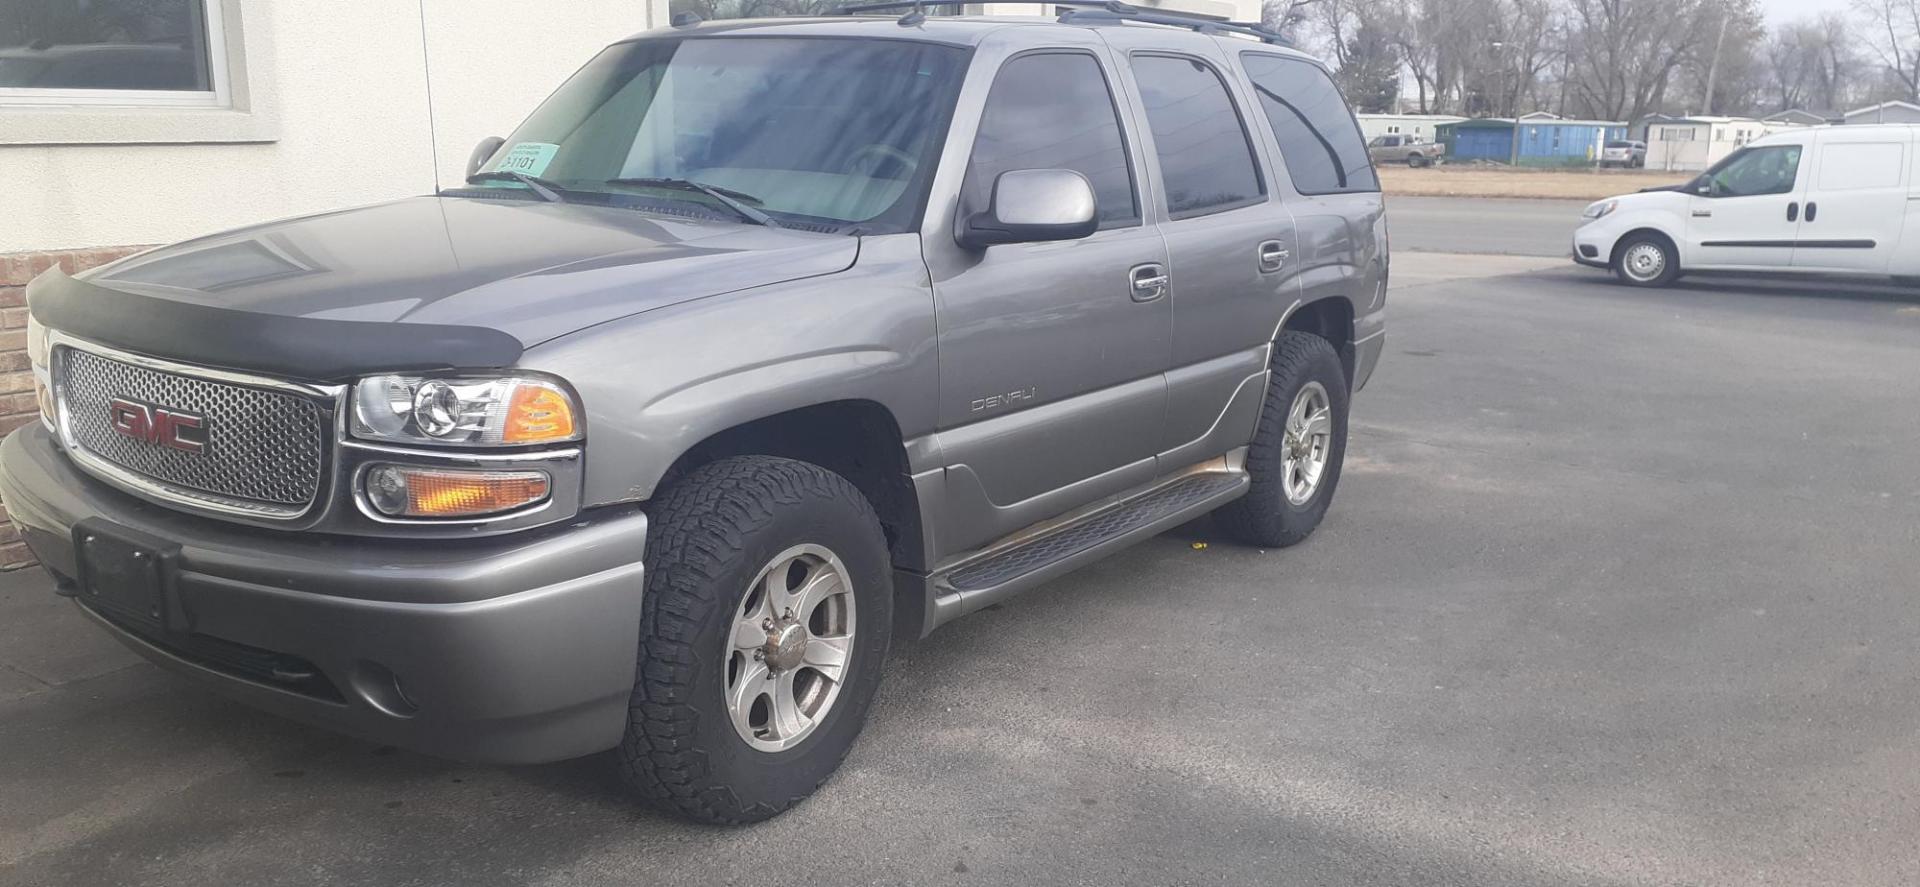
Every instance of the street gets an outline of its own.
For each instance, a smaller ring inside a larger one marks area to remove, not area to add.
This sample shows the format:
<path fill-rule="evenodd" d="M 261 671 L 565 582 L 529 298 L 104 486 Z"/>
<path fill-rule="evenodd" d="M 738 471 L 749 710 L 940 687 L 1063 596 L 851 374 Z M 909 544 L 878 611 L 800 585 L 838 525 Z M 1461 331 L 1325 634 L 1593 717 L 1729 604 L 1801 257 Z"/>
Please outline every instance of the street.
<path fill-rule="evenodd" d="M 1386 355 L 1354 405 L 1348 461 L 1331 514 L 1307 544 L 1281 552 L 1237 548 L 1200 521 L 899 649 L 864 735 L 839 775 L 792 813 L 751 829 L 698 828 L 638 807 L 619 792 L 606 755 L 547 767 L 493 768 L 444 762 L 317 732 L 214 698 L 138 661 L 82 620 L 37 570 L 0 575 L 0 879 L 17 885 L 966 884 L 1910 884 L 1920 879 L 1920 645 L 1920 459 L 1920 297 L 1890 287 L 1691 279 L 1668 291 L 1629 290 L 1561 258 L 1582 203 L 1391 198 L 1395 278 Z"/>
<path fill-rule="evenodd" d="M 1459 253 L 1562 257 L 1570 254 L 1570 238 L 1588 201 L 1425 197 L 1392 195 L 1388 197 L 1390 233 L 1394 249 Z"/>

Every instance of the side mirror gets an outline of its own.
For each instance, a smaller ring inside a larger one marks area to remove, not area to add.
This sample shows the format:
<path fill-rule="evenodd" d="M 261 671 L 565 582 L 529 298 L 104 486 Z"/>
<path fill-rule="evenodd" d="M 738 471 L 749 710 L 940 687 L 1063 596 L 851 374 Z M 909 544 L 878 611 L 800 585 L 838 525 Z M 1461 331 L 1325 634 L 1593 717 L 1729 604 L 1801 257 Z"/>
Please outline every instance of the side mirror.
<path fill-rule="evenodd" d="M 956 239 L 966 249 L 980 249 L 997 244 L 1040 242 L 1080 239 L 1093 234 L 1098 228 L 1096 197 L 1090 182 L 1078 172 L 1066 169 L 1028 169 L 1002 172 L 995 181 L 990 206 L 986 211 L 973 214 L 963 222 Z"/>
<path fill-rule="evenodd" d="M 504 143 L 504 138 L 497 136 L 490 136 L 481 140 L 470 155 L 467 164 L 466 175 L 469 179 L 478 172 L 494 155 Z"/>

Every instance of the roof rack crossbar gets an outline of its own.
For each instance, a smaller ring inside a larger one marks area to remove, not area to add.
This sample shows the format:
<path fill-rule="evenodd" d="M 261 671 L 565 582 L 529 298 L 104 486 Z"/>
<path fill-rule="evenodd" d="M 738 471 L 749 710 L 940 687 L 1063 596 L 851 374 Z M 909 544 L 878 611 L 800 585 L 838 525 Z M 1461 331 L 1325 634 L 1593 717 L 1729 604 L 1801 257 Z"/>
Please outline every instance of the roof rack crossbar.
<path fill-rule="evenodd" d="M 1249 36 L 1267 43 L 1292 47 L 1292 41 L 1282 34 L 1256 22 L 1237 22 L 1174 10 L 1152 9 L 1114 0 L 888 0 L 841 7 L 837 14 L 853 15 L 909 9 L 916 14 L 928 7 L 961 7 L 983 3 L 1002 5 L 1049 5 L 1064 8 L 1060 16 L 1061 22 L 1114 20 L 1183 27 L 1210 34 L 1225 33 Z"/>

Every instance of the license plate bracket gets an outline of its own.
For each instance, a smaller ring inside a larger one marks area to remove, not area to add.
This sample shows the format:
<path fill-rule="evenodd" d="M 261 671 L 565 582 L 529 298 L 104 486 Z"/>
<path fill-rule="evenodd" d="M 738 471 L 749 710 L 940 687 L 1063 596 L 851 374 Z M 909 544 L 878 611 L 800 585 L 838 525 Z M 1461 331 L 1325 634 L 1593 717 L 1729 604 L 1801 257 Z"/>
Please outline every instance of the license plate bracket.
<path fill-rule="evenodd" d="M 88 518 L 75 526 L 73 533 L 79 600 L 103 612 L 151 630 L 182 632 L 189 628 L 176 589 L 178 546 L 162 539 L 108 522 Z"/>

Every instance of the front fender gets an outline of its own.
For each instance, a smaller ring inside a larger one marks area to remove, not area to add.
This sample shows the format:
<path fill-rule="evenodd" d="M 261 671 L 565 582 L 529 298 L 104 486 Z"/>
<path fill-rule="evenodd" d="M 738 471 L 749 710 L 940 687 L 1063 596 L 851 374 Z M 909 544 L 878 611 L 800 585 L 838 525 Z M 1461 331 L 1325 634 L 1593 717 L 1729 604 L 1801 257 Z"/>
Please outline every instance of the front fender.
<path fill-rule="evenodd" d="M 856 266 L 838 274 L 736 292 L 671 306 L 578 332 L 530 350 L 521 365 L 562 376 L 578 389 L 586 415 L 584 506 L 645 500 L 677 459 L 704 440 L 736 426 L 801 407 L 841 400 L 870 400 L 888 408 L 909 440 L 933 430 L 937 379 L 933 301 L 915 234 L 865 238 Z"/>
<path fill-rule="evenodd" d="M 1668 210 L 1635 208 L 1618 210 L 1598 220 L 1584 224 L 1575 231 L 1573 241 L 1576 254 L 1583 254 L 1581 246 L 1591 246 L 1596 254 L 1590 258 L 1599 262 L 1610 262 L 1618 242 L 1629 233 L 1642 230 L 1658 231 L 1670 239 L 1681 252 L 1682 265 L 1687 263 L 1684 221 Z"/>

